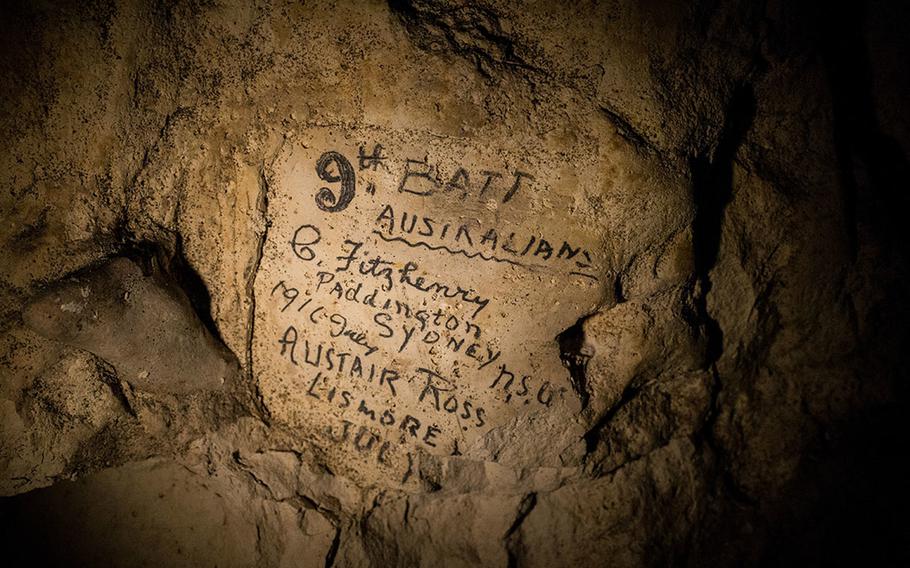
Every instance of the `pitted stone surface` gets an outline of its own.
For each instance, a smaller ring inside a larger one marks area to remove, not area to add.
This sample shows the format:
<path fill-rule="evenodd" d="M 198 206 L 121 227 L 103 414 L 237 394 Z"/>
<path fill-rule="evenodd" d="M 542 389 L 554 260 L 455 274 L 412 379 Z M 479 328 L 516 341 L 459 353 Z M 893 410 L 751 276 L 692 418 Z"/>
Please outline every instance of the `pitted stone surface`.
<path fill-rule="evenodd" d="M 236 365 L 216 342 L 193 311 L 184 292 L 177 287 L 161 281 L 152 274 L 144 274 L 142 268 L 127 258 L 117 258 L 99 267 L 69 278 L 38 296 L 24 309 L 23 318 L 29 327 L 43 336 L 93 353 L 111 363 L 123 379 L 138 388 L 148 391 L 181 394 L 198 390 L 219 389 L 236 371 Z"/>
<path fill-rule="evenodd" d="M 893 4 L 602 1 L 570 3 L 476 0 L 146 2 L 107 0 L 85 3 L 5 3 L 0 21 L 0 141 L 0 493 L 13 496 L 0 507 L 88 514 L 58 526 L 105 541 L 109 558 L 217 565 L 437 566 L 892 564 L 905 515 L 907 469 L 894 450 L 905 446 L 907 284 L 906 113 L 906 8 Z M 102 501 L 116 495 L 125 509 Z"/>
<path fill-rule="evenodd" d="M 572 183 L 559 177 L 556 155 L 491 153 L 468 142 L 438 141 L 426 135 L 364 132 L 341 135 L 325 130 L 306 134 L 310 148 L 290 147 L 277 159 L 268 183 L 270 227 L 257 280 L 257 308 L 254 343 L 254 364 L 265 402 L 273 417 L 315 437 L 334 463 L 362 474 L 377 469 L 376 478 L 399 482 L 411 476 L 415 452 L 485 458 L 496 452 L 495 433 L 510 423 L 540 421 L 547 426 L 525 431 L 528 438 L 541 448 L 518 464 L 558 465 L 562 453 L 584 434 L 576 417 L 581 405 L 553 338 L 605 300 L 610 259 L 604 255 L 607 228 L 587 221 L 580 213 L 586 194 L 596 191 L 606 159 L 576 166 Z"/>

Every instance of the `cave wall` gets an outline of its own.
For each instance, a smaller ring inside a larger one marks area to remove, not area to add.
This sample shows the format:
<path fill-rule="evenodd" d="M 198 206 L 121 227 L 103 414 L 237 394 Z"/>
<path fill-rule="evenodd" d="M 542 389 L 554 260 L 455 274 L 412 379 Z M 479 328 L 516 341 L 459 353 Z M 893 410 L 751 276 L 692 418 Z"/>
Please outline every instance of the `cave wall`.
<path fill-rule="evenodd" d="M 168 2 L 14 3 L 3 8 L 2 119 L 0 265 L 0 491 L 13 561 L 28 563 L 45 554 L 68 564 L 115 565 L 746 565 L 907 561 L 902 418 L 905 376 L 907 156 L 906 8 L 885 2 L 846 4 L 755 2 L 396 2 Z"/>

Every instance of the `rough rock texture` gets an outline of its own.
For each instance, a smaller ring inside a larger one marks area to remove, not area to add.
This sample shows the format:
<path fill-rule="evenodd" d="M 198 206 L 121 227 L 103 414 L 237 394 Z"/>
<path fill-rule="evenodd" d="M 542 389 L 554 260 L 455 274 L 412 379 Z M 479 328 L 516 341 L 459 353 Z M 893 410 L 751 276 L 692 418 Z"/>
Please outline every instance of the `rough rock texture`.
<path fill-rule="evenodd" d="M 12 565 L 36 564 L 45 557 L 67 565 L 613 566 L 834 564 L 907 565 L 906 379 L 908 152 L 907 8 L 897 3 L 627 2 L 152 2 L 104 0 L 85 4 L 16 2 L 2 7 L 0 216 L 0 516 Z"/>
<path fill-rule="evenodd" d="M 125 258 L 116 258 L 82 276 L 75 276 L 37 296 L 22 312 L 23 319 L 28 327 L 45 337 L 95 354 L 112 364 L 119 378 L 145 391 L 183 393 L 204 389 L 211 390 L 219 388 L 235 372 L 232 362 L 220 354 L 219 348 L 192 310 L 186 297 L 178 287 L 166 288 L 160 285 L 150 276 L 145 276 L 139 266 Z"/>

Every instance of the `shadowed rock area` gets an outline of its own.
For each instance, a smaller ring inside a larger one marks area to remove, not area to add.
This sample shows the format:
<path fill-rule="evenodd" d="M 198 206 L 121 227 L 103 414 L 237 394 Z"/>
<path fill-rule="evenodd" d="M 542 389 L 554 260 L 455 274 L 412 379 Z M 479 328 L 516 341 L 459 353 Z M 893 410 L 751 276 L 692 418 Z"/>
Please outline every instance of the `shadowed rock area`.
<path fill-rule="evenodd" d="M 77 277 L 72 277 L 36 297 L 23 311 L 23 320 L 29 328 L 49 339 L 90 352 L 111 363 L 119 376 L 138 388 L 148 391 L 181 394 L 195 390 L 220 388 L 233 369 L 192 309 L 184 293 L 177 286 L 168 288 L 142 273 L 141 268 L 126 258 L 116 258 Z"/>
<path fill-rule="evenodd" d="M 404 0 L 356 2 L 172 2 L 105 0 L 90 3 L 12 2 L 0 8 L 0 139 L 0 499 L 5 565 L 128 566 L 902 566 L 910 563 L 906 450 L 908 263 L 908 9 L 899 2 L 541 2 Z"/>

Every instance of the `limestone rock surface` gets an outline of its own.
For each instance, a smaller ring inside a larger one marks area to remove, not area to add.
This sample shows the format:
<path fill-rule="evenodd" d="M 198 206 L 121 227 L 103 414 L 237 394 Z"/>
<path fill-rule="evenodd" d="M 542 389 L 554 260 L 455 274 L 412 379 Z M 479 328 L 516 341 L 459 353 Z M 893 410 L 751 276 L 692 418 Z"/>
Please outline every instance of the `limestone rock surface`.
<path fill-rule="evenodd" d="M 645 566 L 906 565 L 906 448 L 908 160 L 907 8 L 898 3 L 547 1 L 461 0 L 178 2 L 103 0 L 85 3 L 11 1 L 0 8 L 0 374 L 0 518 L 13 565 L 35 564 L 42 556 L 69 565 L 368 566 Z"/>

